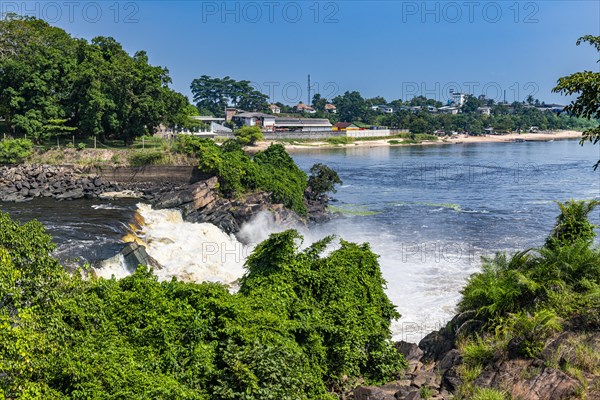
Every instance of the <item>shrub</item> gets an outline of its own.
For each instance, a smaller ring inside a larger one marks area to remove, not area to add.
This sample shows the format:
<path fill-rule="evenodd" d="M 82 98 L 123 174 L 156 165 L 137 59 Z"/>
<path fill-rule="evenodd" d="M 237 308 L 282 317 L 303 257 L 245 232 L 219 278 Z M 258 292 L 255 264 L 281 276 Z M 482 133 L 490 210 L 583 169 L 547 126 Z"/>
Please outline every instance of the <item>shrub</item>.
<path fill-rule="evenodd" d="M 299 235 L 293 230 L 273 235 L 258 246 L 248 260 L 246 274 L 237 293 L 230 293 L 224 285 L 210 283 L 160 282 L 148 268 L 141 266 L 130 276 L 120 280 L 82 279 L 79 274 L 68 275 L 54 258 L 47 255 L 54 247 L 40 224 L 33 222 L 22 225 L 0 213 L 0 366 L 2 373 L 0 391 L 6 398 L 70 398 L 235 399 L 334 400 L 331 390 L 347 382 L 378 383 L 388 381 L 400 373 L 405 363 L 391 342 L 390 320 L 399 316 L 386 295 L 377 257 L 368 246 L 342 242 L 340 248 L 326 256 L 320 255 L 332 238 L 315 243 L 303 251 L 298 248 Z"/>
<path fill-rule="evenodd" d="M 0 141 L 0 164 L 17 164 L 22 162 L 32 154 L 33 143 L 27 139 L 8 139 Z"/>
<path fill-rule="evenodd" d="M 151 150 L 140 150 L 136 151 L 129 156 L 129 161 L 132 166 L 140 166 L 155 165 L 159 165 L 164 162 L 164 155 L 161 151 Z"/>
<path fill-rule="evenodd" d="M 77 148 L 77 150 L 81 150 L 80 151 L 85 149 L 86 148 L 86 144 L 82 142 L 80 143 L 78 143 Z"/>
<path fill-rule="evenodd" d="M 306 214 L 306 207 L 304 203 L 304 191 L 307 185 L 307 178 L 305 173 L 298 167 L 282 145 L 273 144 L 264 151 L 259 152 L 252 158 L 245 154 L 239 143 L 229 140 L 220 147 L 211 140 L 191 137 L 182 137 L 177 144 L 177 150 L 186 154 L 195 156 L 198 161 L 198 168 L 204 172 L 216 175 L 219 179 L 219 186 L 222 194 L 228 197 L 233 197 L 257 190 L 262 190 L 271 193 L 273 202 L 280 203 L 302 215 Z"/>
<path fill-rule="evenodd" d="M 244 126 L 234 132 L 234 134 L 239 143 L 243 145 L 254 145 L 258 141 L 265 140 L 261 130 L 259 126 Z"/>
<path fill-rule="evenodd" d="M 342 182 L 338 175 L 334 170 L 323 164 L 317 163 L 312 166 L 310 170 L 311 174 L 308 179 L 308 185 L 311 196 L 317 198 L 329 192 L 336 193 L 335 184 L 342 184 Z"/>
<path fill-rule="evenodd" d="M 464 344 L 460 346 L 464 361 L 466 365 L 470 366 L 485 365 L 494 358 L 494 348 L 488 343 L 479 337 L 475 338 L 477 339 L 471 340 L 467 340 Z"/>

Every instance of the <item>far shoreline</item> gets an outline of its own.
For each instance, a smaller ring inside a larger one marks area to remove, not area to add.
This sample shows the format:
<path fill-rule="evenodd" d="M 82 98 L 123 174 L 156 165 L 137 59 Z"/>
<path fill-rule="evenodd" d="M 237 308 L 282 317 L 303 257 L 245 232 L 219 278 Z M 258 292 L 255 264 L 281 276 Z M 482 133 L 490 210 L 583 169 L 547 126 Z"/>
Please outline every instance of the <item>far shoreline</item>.
<path fill-rule="evenodd" d="M 582 132 L 570 130 L 563 130 L 538 133 L 513 133 L 501 135 L 492 135 L 470 136 L 465 134 L 455 135 L 451 137 L 441 137 L 436 141 L 424 141 L 417 143 L 402 143 L 403 139 L 394 137 L 374 139 L 362 138 L 358 138 L 353 142 L 345 144 L 332 144 L 322 140 L 318 140 L 302 143 L 287 143 L 275 140 L 262 141 L 253 146 L 246 149 L 252 153 L 263 150 L 272 144 L 277 143 L 284 145 L 285 149 L 290 152 L 311 150 L 357 148 L 388 147 L 442 145 L 486 143 L 507 143 L 523 141 L 530 142 L 540 141 L 545 142 L 555 140 L 568 140 L 581 139 Z"/>

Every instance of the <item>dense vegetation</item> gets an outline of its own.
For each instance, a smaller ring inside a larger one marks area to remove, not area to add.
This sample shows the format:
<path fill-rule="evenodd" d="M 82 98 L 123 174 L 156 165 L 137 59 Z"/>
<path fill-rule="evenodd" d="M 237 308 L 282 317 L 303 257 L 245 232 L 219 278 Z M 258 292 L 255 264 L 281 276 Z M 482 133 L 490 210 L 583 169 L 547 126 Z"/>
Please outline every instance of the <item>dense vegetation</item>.
<path fill-rule="evenodd" d="M 249 192 L 261 190 L 271 192 L 273 202 L 280 203 L 302 215 L 306 214 L 306 207 L 304 203 L 304 192 L 307 187 L 308 179 L 305 173 L 298 167 L 282 145 L 274 144 L 264 151 L 259 152 L 252 158 L 244 152 L 239 142 L 231 140 L 218 147 L 211 139 L 201 139 L 190 136 L 181 136 L 178 145 L 179 151 L 195 156 L 198 160 L 198 168 L 202 171 L 217 176 L 219 180 L 221 192 L 229 198 Z"/>
<path fill-rule="evenodd" d="M 546 340 L 554 334 L 565 329 L 580 331 L 597 331 L 600 327 L 600 249 L 593 244 L 595 226 L 589 222 L 588 216 L 600 202 L 569 201 L 559 205 L 561 211 L 553 230 L 542 247 L 536 250 L 526 250 L 510 256 L 499 254 L 491 259 L 484 259 L 482 272 L 474 274 L 463 291 L 463 298 L 459 305 L 459 310 L 471 319 L 468 325 L 475 328 L 475 336 L 466 339 L 461 346 L 467 368 L 479 368 L 500 355 L 508 353 L 510 357 L 537 358 L 544 347 Z M 596 364 L 589 372 L 595 372 Z"/>
<path fill-rule="evenodd" d="M 577 99 L 573 101 L 566 107 L 566 111 L 571 114 L 591 120 L 600 120 L 600 72 L 596 71 L 582 71 L 559 79 L 557 86 L 553 90 L 553 91 L 568 95 L 578 94 Z M 588 141 L 594 144 L 600 143 L 600 127 L 597 123 L 595 126 L 588 126 L 583 134 L 581 145 Z M 593 46 L 600 53 L 600 36 L 587 35 L 578 39 L 577 46 L 583 42 L 587 42 Z M 600 166 L 600 159 L 593 168 L 596 169 Z"/>
<path fill-rule="evenodd" d="M 135 398 L 142 399 L 333 399 L 331 392 L 357 384 L 359 377 L 369 382 L 383 382 L 393 378 L 405 364 L 390 340 L 389 321 L 399 316 L 384 292 L 384 285 L 377 259 L 368 246 L 343 242 L 326 257 L 320 255 L 333 239 L 328 237 L 302 251 L 298 247 L 301 238 L 294 230 L 275 234 L 257 247 L 246 263 L 247 270 L 237 294 L 231 294 L 225 286 L 209 283 L 159 282 L 148 268 L 141 267 L 131 276 L 121 280 L 83 279 L 76 273 L 70 276 L 57 261 L 48 255 L 54 247 L 43 227 L 36 221 L 22 225 L 11 220 L 7 214 L 0 214 L 0 398 L 39 399 Z"/>
<path fill-rule="evenodd" d="M 130 143 L 135 137 L 154 133 L 154 128 L 163 123 L 170 126 L 190 123 L 188 115 L 196 112 L 186 98 L 168 87 L 171 81 L 166 68 L 149 65 L 146 53 L 142 50 L 130 56 L 115 39 L 108 37 L 97 37 L 89 41 L 74 38 L 60 28 L 53 27 L 39 19 L 9 15 L 0 21 L 0 116 L 5 120 L 5 133 L 15 136 L 24 136 L 38 143 L 61 136 L 75 136 L 79 139 L 94 136 L 102 140 L 117 139 Z"/>
<path fill-rule="evenodd" d="M 17 164 L 22 162 L 28 157 L 32 154 L 33 143 L 27 139 L 7 139 L 0 142 L 0 164 Z"/>
<path fill-rule="evenodd" d="M 223 78 L 214 78 L 204 75 L 199 78 L 193 80 L 191 84 L 191 90 L 193 95 L 193 99 L 198 109 L 203 114 L 210 114 L 221 117 L 225 117 L 225 108 L 232 105 L 241 109 L 248 111 L 266 111 L 268 106 L 268 96 L 254 89 L 248 80 L 237 81 L 227 76 Z"/>

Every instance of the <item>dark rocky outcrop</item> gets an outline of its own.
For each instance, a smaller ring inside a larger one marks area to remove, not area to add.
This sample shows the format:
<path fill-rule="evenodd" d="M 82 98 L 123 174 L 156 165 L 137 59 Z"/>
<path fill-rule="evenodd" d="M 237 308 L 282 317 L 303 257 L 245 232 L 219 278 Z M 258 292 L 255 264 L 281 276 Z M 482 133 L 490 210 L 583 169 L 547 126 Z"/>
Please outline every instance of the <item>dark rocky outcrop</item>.
<path fill-rule="evenodd" d="M 579 376 L 573 376 L 572 371 L 563 367 L 577 365 L 583 362 L 599 364 L 598 359 L 600 352 L 600 332 L 579 332 L 567 331 L 548 341 L 540 357 L 536 359 L 511 358 L 507 353 L 499 355 L 482 367 L 481 373 L 470 383 L 475 387 L 490 388 L 504 392 L 512 398 L 518 398 L 536 400 L 556 400 L 576 398 L 600 399 L 600 365 L 588 365 L 588 369 L 577 369 Z M 396 344 L 396 348 L 406 359 L 409 366 L 402 377 L 397 381 L 381 386 L 365 386 L 356 388 L 349 397 L 358 400 L 382 400 L 421 399 L 421 389 L 426 387 L 430 399 L 452 399 L 457 390 L 465 383 L 461 377 L 460 368 L 463 363 L 463 356 L 455 346 L 457 334 L 465 324 L 472 324 L 465 315 L 454 318 L 445 328 L 427 335 L 418 345 L 401 341 Z M 596 373 L 590 373 L 589 368 L 595 369 Z"/>
<path fill-rule="evenodd" d="M 280 204 L 272 204 L 270 194 L 265 192 L 258 192 L 232 199 L 225 198 L 217 192 L 218 182 L 217 178 L 213 177 L 169 192 L 157 195 L 154 208 L 176 208 L 180 209 L 185 220 L 189 222 L 196 222 L 211 223 L 228 233 L 237 233 L 243 224 L 259 213 L 264 212 L 270 212 L 274 217 L 275 222 L 281 225 L 292 225 L 306 222 L 304 218 Z"/>

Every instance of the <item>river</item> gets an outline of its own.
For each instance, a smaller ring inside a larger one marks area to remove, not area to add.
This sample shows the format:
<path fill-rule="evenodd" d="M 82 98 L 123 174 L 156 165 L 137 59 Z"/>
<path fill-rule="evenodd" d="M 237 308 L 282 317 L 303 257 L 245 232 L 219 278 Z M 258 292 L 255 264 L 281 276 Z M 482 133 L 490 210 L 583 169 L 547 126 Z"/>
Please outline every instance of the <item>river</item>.
<path fill-rule="evenodd" d="M 327 164 L 338 172 L 344 183 L 334 195 L 333 207 L 345 216 L 303 232 L 309 242 L 331 233 L 350 241 L 371 243 L 372 249 L 379 255 L 383 274 L 388 283 L 387 292 L 403 317 L 393 325 L 393 337 L 415 342 L 432 330 L 440 327 L 452 316 L 466 279 L 481 266 L 480 256 L 500 251 L 512 251 L 541 245 L 553 225 L 558 209 L 554 201 L 600 198 L 600 171 L 594 172 L 591 167 L 600 156 L 600 146 L 579 146 L 578 141 L 460 144 L 452 145 L 318 149 L 293 153 L 294 160 L 306 171 L 316 162 Z M 90 200 L 62 203 L 51 200 L 17 204 L 1 204 L 1 208 L 20 220 L 36 218 L 46 225 L 58 245 L 57 256 L 64 260 L 94 261 L 114 256 L 136 210 L 135 200 L 113 202 Z M 205 268 L 196 254 L 202 250 L 198 242 L 210 240 L 218 234 L 209 229 L 182 222 L 171 215 L 154 213 L 146 208 L 144 218 L 151 222 L 144 235 L 153 237 L 151 255 L 174 266 L 164 278 L 178 275 L 218 281 L 218 268 L 223 268 L 223 277 L 239 276 L 243 259 L 219 263 L 215 259 L 205 274 L 196 274 L 191 270 Z M 257 221 L 245 231 L 257 241 L 274 228 L 263 221 Z M 600 209 L 591 216 L 594 223 L 600 224 Z"/>

